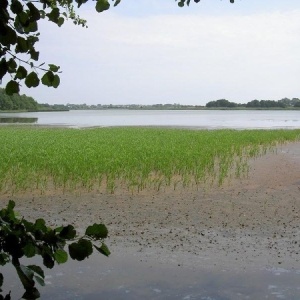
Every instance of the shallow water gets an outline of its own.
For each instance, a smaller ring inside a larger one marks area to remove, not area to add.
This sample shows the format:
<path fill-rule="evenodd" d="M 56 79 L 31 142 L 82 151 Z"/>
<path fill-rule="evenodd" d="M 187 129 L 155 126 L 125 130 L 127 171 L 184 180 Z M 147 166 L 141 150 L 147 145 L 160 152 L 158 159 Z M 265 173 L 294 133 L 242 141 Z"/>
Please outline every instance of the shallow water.
<path fill-rule="evenodd" d="M 266 299 L 300 299 L 300 270 L 287 270 L 279 268 L 263 269 L 239 269 L 233 266 L 228 268 L 218 269 L 213 268 L 209 269 L 195 265 L 191 267 L 180 265 L 161 263 L 152 259 L 142 260 L 134 255 L 113 256 L 108 259 L 95 254 L 86 262 L 70 262 L 65 265 L 55 267 L 53 270 L 46 270 L 46 286 L 40 288 L 42 299 L 54 299 L 58 300 L 75 299 L 113 299 L 117 300 L 154 299 L 175 299 L 190 300 L 194 299 L 209 300 Z M 13 288 L 17 283 L 16 278 L 10 280 L 9 288 L 13 290 L 13 296 L 20 296 L 23 291 Z"/>
<path fill-rule="evenodd" d="M 177 111 L 145 110 L 89 110 L 83 111 L 55 112 L 42 112 L 20 113 L 0 113 L 0 118 L 25 118 L 36 119 L 35 123 L 39 125 L 49 125 L 75 127 L 112 126 L 170 126 L 204 128 L 223 128 L 250 129 L 259 128 L 263 129 L 276 128 L 283 128 L 287 129 L 300 128 L 300 111 L 277 111 L 271 110 L 262 111 L 252 110 L 248 111 L 222 110 Z"/>

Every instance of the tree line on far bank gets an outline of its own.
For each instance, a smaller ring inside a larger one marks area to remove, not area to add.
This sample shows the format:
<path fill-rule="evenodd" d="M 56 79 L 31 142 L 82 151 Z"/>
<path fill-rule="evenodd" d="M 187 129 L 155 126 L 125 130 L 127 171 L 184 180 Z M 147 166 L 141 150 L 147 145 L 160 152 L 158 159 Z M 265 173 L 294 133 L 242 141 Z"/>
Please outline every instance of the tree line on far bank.
<path fill-rule="evenodd" d="M 177 103 L 169 104 L 158 104 L 146 105 L 132 104 L 124 105 L 102 104 L 93 105 L 81 104 L 55 104 L 51 105 L 46 103 L 41 104 L 39 103 L 31 97 L 24 95 L 15 94 L 11 95 L 7 95 L 4 89 L 0 88 L 0 111 L 57 111 L 80 110 L 96 110 L 119 109 L 144 110 L 188 110 L 215 109 L 265 109 L 270 109 L 274 108 L 281 109 L 294 109 L 300 108 L 300 98 L 284 98 L 278 101 L 272 100 L 253 100 L 245 104 L 236 103 L 223 99 L 208 102 L 205 106 L 197 105 L 182 105 Z"/>
<path fill-rule="evenodd" d="M 49 111 L 68 110 L 68 108 L 64 105 L 56 104 L 52 105 L 46 104 L 41 104 L 39 103 L 31 97 L 25 95 L 25 94 L 21 95 L 17 94 L 9 95 L 6 94 L 5 89 L 0 88 L 0 111 Z"/>
<path fill-rule="evenodd" d="M 294 98 L 290 99 L 288 98 L 284 98 L 278 101 L 272 100 L 253 100 L 245 104 L 236 103 L 223 99 L 208 102 L 205 106 L 199 105 L 182 105 L 177 103 L 141 105 L 142 104 L 128 104 L 124 105 L 120 104 L 97 104 L 89 105 L 85 103 L 81 104 L 66 104 L 66 108 L 70 110 L 101 110 L 118 109 L 141 110 L 192 110 L 215 109 L 268 109 L 291 109 L 295 108 L 296 109 L 300 108 L 300 98 Z"/>
<path fill-rule="evenodd" d="M 295 108 L 299 107 L 300 109 L 300 99 L 298 98 L 294 98 L 290 99 L 288 98 L 284 98 L 282 99 L 277 101 L 273 100 L 253 100 L 245 104 L 235 103 L 236 102 L 231 102 L 225 99 L 215 100 L 217 101 L 211 101 L 206 104 L 207 109 L 208 108 L 239 108 L 237 107 L 246 108 L 255 108 L 259 109 L 259 108 L 263 109 L 274 108 L 291 108 L 295 107 Z"/>

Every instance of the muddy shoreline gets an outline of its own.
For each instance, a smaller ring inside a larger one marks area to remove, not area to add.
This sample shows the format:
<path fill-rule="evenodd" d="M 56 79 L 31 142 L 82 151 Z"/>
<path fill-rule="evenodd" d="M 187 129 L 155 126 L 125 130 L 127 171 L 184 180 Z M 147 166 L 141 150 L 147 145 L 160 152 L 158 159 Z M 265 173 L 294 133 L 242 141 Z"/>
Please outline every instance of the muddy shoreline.
<path fill-rule="evenodd" d="M 237 272 L 252 272 L 279 269 L 300 273 L 300 230 L 299 226 L 300 210 L 300 142 L 280 146 L 274 151 L 250 161 L 250 170 L 247 178 L 231 180 L 222 186 L 207 190 L 192 188 L 164 189 L 159 191 L 147 190 L 135 194 L 120 190 L 113 194 L 98 191 L 77 195 L 52 193 L 44 195 L 1 196 L 3 207 L 9 198 L 15 200 L 19 213 L 31 219 L 42 217 L 46 219 L 49 225 L 74 224 L 78 229 L 94 222 L 103 222 L 109 227 L 109 236 L 107 243 L 112 252 L 111 260 L 127 257 L 132 257 L 144 264 L 153 265 L 164 265 L 177 270 L 213 270 Z"/>

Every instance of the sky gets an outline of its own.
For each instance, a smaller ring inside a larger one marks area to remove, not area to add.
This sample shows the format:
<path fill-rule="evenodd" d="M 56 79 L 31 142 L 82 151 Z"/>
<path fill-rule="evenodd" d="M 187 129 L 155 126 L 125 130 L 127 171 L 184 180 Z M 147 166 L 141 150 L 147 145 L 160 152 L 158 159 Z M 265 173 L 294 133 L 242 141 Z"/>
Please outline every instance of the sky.
<path fill-rule="evenodd" d="M 140 104 L 175 103 L 191 105 L 203 105 L 212 100 L 225 99 L 239 103 L 246 103 L 254 99 L 277 100 L 284 98 L 300 98 L 300 0 L 236 0 L 234 5 L 227 0 L 202 0 L 197 4 L 191 2 L 189 7 L 179 8 L 174 0 L 123 0 L 117 7 L 99 14 L 94 9 L 95 2 L 90 1 L 77 11 L 88 23 L 88 28 L 82 28 L 67 21 L 61 28 L 50 22 L 43 22 L 40 26 L 41 37 L 37 47 L 40 52 L 40 61 L 59 65 L 62 71 L 60 75 L 61 83 L 57 89 L 40 86 L 34 89 L 27 89 L 24 83 L 20 92 L 31 96 L 40 103 L 59 104 L 75 103 L 98 104 Z"/>

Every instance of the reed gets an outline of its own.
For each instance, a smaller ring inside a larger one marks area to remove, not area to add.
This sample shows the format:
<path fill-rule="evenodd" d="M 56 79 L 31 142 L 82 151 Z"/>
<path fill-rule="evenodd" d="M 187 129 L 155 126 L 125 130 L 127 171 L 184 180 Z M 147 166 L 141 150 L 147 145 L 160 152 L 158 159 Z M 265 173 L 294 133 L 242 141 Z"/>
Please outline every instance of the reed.
<path fill-rule="evenodd" d="M 216 183 L 221 185 L 228 176 L 241 176 L 247 174 L 248 166 L 247 162 L 250 158 L 262 155 L 279 144 L 291 141 L 298 141 L 300 136 L 300 130 L 198 130 L 143 128 L 99 128 L 83 130 L 60 128 L 18 127 L 0 127 L 0 189 L 1 193 L 13 193 L 18 191 L 29 190 L 45 191 L 50 188 L 69 190 L 84 189 L 88 190 L 97 189 L 104 186 L 111 192 L 121 186 L 131 190 L 141 190 L 147 187 L 159 189 L 163 186 L 171 186 L 175 188 L 180 184 L 184 186 L 199 185 L 205 182 L 210 185 Z"/>

